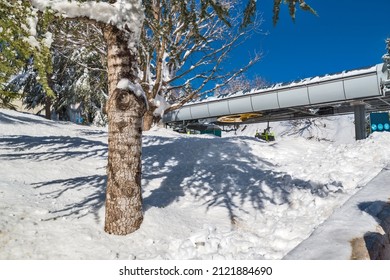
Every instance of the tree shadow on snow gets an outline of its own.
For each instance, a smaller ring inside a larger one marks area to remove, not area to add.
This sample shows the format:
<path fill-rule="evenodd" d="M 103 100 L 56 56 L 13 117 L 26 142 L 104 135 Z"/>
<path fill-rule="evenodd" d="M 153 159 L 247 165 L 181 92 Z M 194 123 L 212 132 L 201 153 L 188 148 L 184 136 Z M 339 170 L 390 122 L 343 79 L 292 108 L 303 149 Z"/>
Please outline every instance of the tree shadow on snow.
<path fill-rule="evenodd" d="M 293 189 L 305 189 L 318 196 L 324 197 L 330 192 L 326 186 L 320 185 L 294 178 L 285 173 L 272 171 L 272 163 L 256 157 L 250 152 L 251 148 L 248 144 L 248 138 L 245 142 L 237 138 L 200 138 L 182 137 L 177 139 L 157 137 L 150 137 L 146 139 L 143 151 L 143 180 L 147 184 L 158 178 L 163 178 L 158 188 L 151 190 L 149 195 L 144 198 L 145 211 L 151 207 L 165 207 L 176 201 L 180 200 L 187 192 L 205 202 L 208 208 L 218 206 L 226 208 L 232 222 L 236 219 L 236 211 L 246 211 L 242 207 L 244 201 L 250 201 L 254 208 L 263 209 L 267 203 L 278 205 L 290 203 L 289 197 Z"/>
<path fill-rule="evenodd" d="M 0 112 L 0 124 L 13 124 L 11 125 L 20 124 L 41 124 L 51 126 L 53 126 L 54 122 L 53 124 L 50 120 L 45 119 L 43 116 L 37 115 L 33 115 L 29 113 L 18 112 L 18 116 L 16 116 L 10 115 L 4 112 Z"/>
<path fill-rule="evenodd" d="M 7 160 L 17 160 L 22 158 L 34 160 L 38 161 L 67 159 L 77 157 L 81 158 L 81 159 L 93 157 L 107 157 L 107 144 L 102 142 L 79 137 L 59 136 L 31 136 L 23 135 L 21 136 L 10 136 L 2 137 L 1 141 L 1 145 L 5 146 L 5 149 L 14 151 L 14 153 L 1 154 L 0 157 Z"/>
<path fill-rule="evenodd" d="M 67 160 L 77 158 L 80 162 L 80 169 L 83 165 L 82 160 L 89 158 L 98 159 L 106 159 L 107 155 L 107 144 L 97 140 L 92 140 L 80 137 L 58 136 L 31 136 L 23 135 L 21 136 L 10 136 L 2 137 L 0 144 L 3 150 L 12 151 L 9 153 L 0 154 L 0 159 L 5 161 L 10 160 L 16 161 L 25 159 L 39 162 L 44 161 L 53 161 L 54 165 L 56 160 Z M 98 222 L 99 221 L 98 212 L 103 205 L 105 200 L 106 176 L 100 175 L 85 176 L 54 180 L 44 182 L 40 182 L 33 184 L 34 188 L 41 191 L 41 195 L 48 199 L 66 199 L 65 204 L 53 204 L 54 210 L 49 211 L 51 216 L 48 220 L 55 219 L 62 217 L 71 217 L 80 218 L 92 212 Z M 61 208 L 56 208 L 58 205 L 65 205 Z M 23 168 L 23 163 L 20 167 Z M 64 164 L 63 162 L 58 164 Z"/>
<path fill-rule="evenodd" d="M 292 178 L 289 174 L 272 171 L 273 163 L 254 156 L 250 150 L 252 146 L 249 139 L 231 138 L 211 138 L 183 137 L 173 138 L 153 136 L 144 136 L 143 161 L 144 208 L 145 212 L 152 207 L 165 207 L 181 199 L 186 195 L 191 195 L 206 204 L 208 209 L 215 207 L 222 207 L 226 209 L 233 223 L 239 211 L 245 211 L 243 205 L 249 201 L 254 207 L 261 210 L 269 203 L 277 205 L 289 203 L 291 192 L 295 189 L 302 189 L 310 191 L 313 195 L 324 197 L 331 191 L 325 186 L 302 180 Z M 34 187 L 50 199 L 66 198 L 68 202 L 63 208 L 50 211 L 53 215 L 52 219 L 71 216 L 79 218 L 91 213 L 95 214 L 95 219 L 99 221 L 98 211 L 104 205 L 106 181 L 106 176 L 100 175 L 94 175 L 36 183 Z M 107 155 L 107 145 L 99 141 L 93 141 L 77 137 L 47 137 L 19 136 L 5 138 L 6 143 L 22 150 L 22 153 L 0 155 L 15 160 L 27 150 L 26 156 L 31 157 L 37 160 L 58 159 L 78 156 L 82 158 Z M 31 151 L 38 147 L 48 148 L 41 153 L 35 153 Z M 261 148 L 258 142 L 255 147 Z M 72 197 L 73 192 L 79 193 Z"/>
<path fill-rule="evenodd" d="M 45 182 L 41 182 L 33 184 L 34 188 L 41 191 L 40 195 L 45 197 L 47 199 L 53 199 L 55 200 L 60 199 L 66 194 L 73 199 L 62 208 L 48 211 L 53 216 L 44 220 L 55 220 L 62 217 L 70 217 L 81 218 L 91 213 L 93 214 L 97 223 L 101 222 L 98 213 L 98 212 L 104 204 L 105 198 L 106 180 L 107 180 L 105 175 L 94 175 L 90 176 L 85 176 L 66 179 L 56 180 Z M 76 197 L 80 197 L 80 201 L 74 202 L 74 201 Z M 76 193 L 84 193 L 81 195 Z M 62 187 L 58 187 L 59 184 Z"/>

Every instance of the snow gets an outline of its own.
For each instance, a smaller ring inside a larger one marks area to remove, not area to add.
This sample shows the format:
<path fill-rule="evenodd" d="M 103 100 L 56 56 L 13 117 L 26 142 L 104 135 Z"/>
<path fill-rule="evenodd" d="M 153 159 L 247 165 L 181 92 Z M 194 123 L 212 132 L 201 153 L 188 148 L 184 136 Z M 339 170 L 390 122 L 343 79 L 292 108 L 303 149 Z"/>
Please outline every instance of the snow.
<path fill-rule="evenodd" d="M 378 227 L 377 213 L 388 203 L 388 197 L 382 195 L 388 193 L 388 187 L 390 183 L 390 169 L 386 168 L 383 172 L 376 177 L 354 196 L 349 199 L 341 208 L 336 210 L 334 214 L 324 223 L 315 230 L 311 237 L 300 244 L 285 257 L 285 259 L 326 259 L 330 260 L 344 255 L 346 259 L 350 254 L 349 248 L 345 245 L 355 238 L 362 237 L 366 234 L 372 232 L 379 232 L 375 229 Z M 333 247 L 328 245 L 333 243 Z M 317 248 L 313 251 L 311 248 Z"/>
<path fill-rule="evenodd" d="M 44 39 L 43 41 L 45 46 L 50 49 L 51 46 L 54 40 L 53 39 L 53 34 L 50 32 L 46 32 L 44 35 Z"/>
<path fill-rule="evenodd" d="M 24 38 L 27 43 L 32 47 L 35 48 L 40 49 L 40 45 L 36 38 L 33 36 L 29 36 Z"/>
<path fill-rule="evenodd" d="M 27 32 L 28 36 L 23 39 L 30 45 L 30 46 L 39 50 L 40 50 L 41 46 L 38 40 L 37 39 L 37 26 L 38 22 L 37 11 L 33 9 L 31 12 L 31 16 L 28 16 L 26 21 L 27 25 L 22 24 L 22 28 Z M 51 37 L 47 37 L 47 36 L 49 32 L 47 32 L 44 36 L 44 38 L 45 36 L 44 43 L 49 49 L 52 42 L 52 41 Z M 48 46 L 49 42 L 51 44 Z"/>
<path fill-rule="evenodd" d="M 38 20 L 37 19 L 35 11 L 33 11 L 31 16 L 27 18 L 27 25 L 29 26 L 24 26 L 26 25 L 22 24 L 22 28 L 26 31 L 29 36 L 24 38 L 24 39 L 28 44 L 34 48 L 40 49 L 40 45 L 37 39 L 36 38 L 37 34 L 37 30 L 36 29 Z"/>
<path fill-rule="evenodd" d="M 49 121 L 37 116 L 0 109 L 0 252 L 0 259 L 270 259 L 349 259 L 351 255 L 351 240 L 374 230 L 380 224 L 362 204 L 387 202 L 389 197 L 390 133 L 375 133 L 365 140 L 353 142 L 353 118 L 349 116 L 318 119 L 308 128 L 307 123 L 270 123 L 276 134 L 276 141 L 268 143 L 257 140 L 253 137 L 255 129 L 263 129 L 264 124 L 252 125 L 227 134 L 222 138 L 205 135 L 182 135 L 166 129 L 155 127 L 143 135 L 143 173 L 144 221 L 139 230 L 130 235 L 122 237 L 109 235 L 104 232 L 104 196 L 106 180 L 105 170 L 107 157 L 107 129 L 75 125 L 70 123 Z"/>
<path fill-rule="evenodd" d="M 141 0 L 118 0 L 113 5 L 105 2 L 89 1 L 81 3 L 76 1 L 60 0 L 31 0 L 32 5 L 36 8 L 42 11 L 49 8 L 67 18 L 81 18 L 83 17 L 103 23 L 114 25 L 120 29 L 125 30 L 130 30 L 133 34 L 132 40 L 129 40 L 129 46 L 132 50 L 140 37 L 142 25 L 144 18 L 144 11 Z"/>
<path fill-rule="evenodd" d="M 32 36 L 37 36 L 37 31 L 36 29 L 38 21 L 36 15 L 37 17 L 36 12 L 33 12 L 31 17 L 28 17 L 27 19 L 27 23 L 29 27 L 28 27 L 26 31 Z"/>
<path fill-rule="evenodd" d="M 154 110 L 153 115 L 162 118 L 164 114 L 165 110 L 167 110 L 170 106 L 170 104 L 166 101 L 164 97 L 158 94 L 157 94 L 153 101 L 153 103 L 157 108 Z"/>
<path fill-rule="evenodd" d="M 249 90 L 242 90 L 226 94 L 222 94 L 217 96 L 213 96 L 209 97 L 207 96 L 197 100 L 195 100 L 190 104 L 207 102 L 212 100 L 216 100 L 245 95 L 264 93 L 268 93 L 273 92 L 279 90 L 291 89 L 297 87 L 315 85 L 329 81 L 351 78 L 355 76 L 377 73 L 379 74 L 379 69 L 382 69 L 383 64 L 378 64 L 373 66 L 365 68 L 358 69 L 346 71 L 339 73 L 329 75 L 319 76 L 307 78 L 301 80 L 285 83 L 277 83 L 265 88 L 256 88 Z"/>
<path fill-rule="evenodd" d="M 141 86 L 142 85 L 132 83 L 129 79 L 123 78 L 118 82 L 117 87 L 119 89 L 128 90 L 133 93 L 138 97 L 141 97 L 144 101 L 146 105 L 147 109 L 149 105 L 148 104 L 147 97 L 144 91 Z"/>

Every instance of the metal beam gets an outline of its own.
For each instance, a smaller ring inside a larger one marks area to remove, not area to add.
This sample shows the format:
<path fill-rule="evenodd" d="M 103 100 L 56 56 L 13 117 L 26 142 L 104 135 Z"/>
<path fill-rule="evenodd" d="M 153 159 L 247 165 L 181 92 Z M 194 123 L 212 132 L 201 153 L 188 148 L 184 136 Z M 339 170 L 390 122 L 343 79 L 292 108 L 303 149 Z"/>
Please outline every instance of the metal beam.
<path fill-rule="evenodd" d="M 184 120 L 194 120 L 242 114 L 271 112 L 282 113 L 286 110 L 303 110 L 328 107 L 332 104 L 342 104 L 346 102 L 355 102 L 361 100 L 375 99 L 380 98 L 385 99 L 383 88 L 383 82 L 387 77 L 387 70 L 383 72 L 383 64 L 379 64 L 372 67 L 344 72 L 328 76 L 305 79 L 299 82 L 277 85 L 268 88 L 260 89 L 254 89 L 249 92 L 242 91 L 229 94 L 225 96 L 213 97 L 187 104 L 179 109 L 167 112 L 163 117 L 163 122 L 176 122 Z M 301 117 L 304 115 L 311 117 L 316 117 L 309 113 L 295 112 L 292 114 Z M 382 102 L 384 105 L 389 106 L 388 104 Z M 325 115 L 330 112 L 324 112 Z"/>
<path fill-rule="evenodd" d="M 355 127 L 355 139 L 357 140 L 361 140 L 366 138 L 366 111 L 365 104 L 363 103 L 359 103 L 354 105 L 354 109 Z"/>

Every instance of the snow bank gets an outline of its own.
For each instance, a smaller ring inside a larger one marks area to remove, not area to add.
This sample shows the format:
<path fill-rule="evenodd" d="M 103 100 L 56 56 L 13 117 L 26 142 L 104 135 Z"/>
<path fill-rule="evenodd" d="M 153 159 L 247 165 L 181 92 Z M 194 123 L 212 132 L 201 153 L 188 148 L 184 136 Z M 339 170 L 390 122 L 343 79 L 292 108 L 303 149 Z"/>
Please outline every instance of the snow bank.
<path fill-rule="evenodd" d="M 363 189 L 356 195 L 351 198 L 329 218 L 326 222 L 319 226 L 309 238 L 300 244 L 284 258 L 287 259 L 350 259 L 353 253 L 353 241 L 361 239 L 366 252 L 369 247 L 369 242 L 373 235 L 389 234 L 389 228 L 382 225 L 389 217 L 387 212 L 387 218 L 378 215 L 386 206 L 389 210 L 389 204 L 390 192 L 388 187 L 390 183 L 390 171 L 387 167 L 385 171 L 376 177 Z M 387 229 L 387 232 L 379 232 L 379 227 L 382 231 Z M 367 251 L 365 258 L 369 259 L 369 255 Z M 374 252 L 378 255 L 384 252 Z M 366 242 L 362 241 L 365 237 Z"/>
<path fill-rule="evenodd" d="M 281 259 L 308 237 L 341 206 L 390 163 L 390 157 L 387 151 L 390 141 L 390 133 L 375 134 L 367 140 L 342 144 L 287 134 L 272 143 L 264 143 L 247 136 L 219 138 L 212 136 L 181 135 L 165 129 L 155 128 L 143 135 L 143 175 L 142 179 L 145 217 L 141 228 L 133 234 L 123 237 L 110 236 L 103 231 L 104 215 L 105 172 L 107 153 L 107 131 L 99 128 L 80 126 L 64 122 L 48 121 L 39 117 L 6 110 L 0 110 L 0 212 L 0 259 Z"/>

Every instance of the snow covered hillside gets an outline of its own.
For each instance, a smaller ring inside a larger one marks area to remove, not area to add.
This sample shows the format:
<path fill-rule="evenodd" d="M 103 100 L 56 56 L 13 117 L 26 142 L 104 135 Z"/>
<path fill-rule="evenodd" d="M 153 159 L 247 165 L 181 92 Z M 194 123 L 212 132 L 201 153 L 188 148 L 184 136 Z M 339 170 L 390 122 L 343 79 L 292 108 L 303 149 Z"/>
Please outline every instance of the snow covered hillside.
<path fill-rule="evenodd" d="M 0 109 L 0 259 L 281 259 L 305 240 L 338 209 L 390 164 L 390 133 L 378 133 L 363 141 L 353 142 L 353 124 L 350 116 L 337 117 L 317 120 L 314 126 L 306 127 L 305 122 L 273 124 L 277 140 L 270 143 L 260 142 L 253 137 L 255 129 L 262 129 L 264 125 L 251 125 L 235 136 L 233 132 L 223 137 L 182 135 L 158 127 L 143 135 L 143 172 L 144 222 L 138 231 L 125 237 L 111 236 L 103 231 L 104 215 L 105 171 L 107 152 L 107 129 L 74 125 L 70 123 L 49 121 L 36 116 Z M 326 258 L 349 259 L 351 253 L 347 250 Z M 383 193 L 385 202 L 390 195 L 389 189 Z"/>

